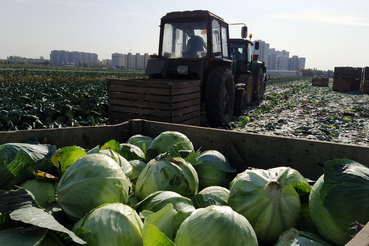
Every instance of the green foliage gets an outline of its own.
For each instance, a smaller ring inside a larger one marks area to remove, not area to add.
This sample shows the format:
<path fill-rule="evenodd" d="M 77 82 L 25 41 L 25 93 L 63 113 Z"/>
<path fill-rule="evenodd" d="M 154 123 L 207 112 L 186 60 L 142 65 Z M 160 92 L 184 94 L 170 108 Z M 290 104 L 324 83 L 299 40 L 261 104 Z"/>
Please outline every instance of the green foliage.
<path fill-rule="evenodd" d="M 108 124 L 108 100 L 106 78 L 144 78 L 145 76 L 142 71 L 132 71 L 92 69 L 45 67 L 9 66 L 0 67 L 0 131 L 27 130 L 45 128 L 54 128 L 93 125 L 101 125 Z"/>

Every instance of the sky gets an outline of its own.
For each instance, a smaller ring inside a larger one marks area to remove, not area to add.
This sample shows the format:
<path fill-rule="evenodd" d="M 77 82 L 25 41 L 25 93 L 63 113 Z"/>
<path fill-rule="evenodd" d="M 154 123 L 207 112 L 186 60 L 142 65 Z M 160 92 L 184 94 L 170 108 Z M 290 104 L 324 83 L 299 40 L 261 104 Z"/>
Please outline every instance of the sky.
<path fill-rule="evenodd" d="M 97 53 L 99 60 L 111 58 L 112 53 L 147 53 L 152 54 L 158 52 L 160 18 L 168 12 L 191 10 L 208 10 L 221 17 L 228 23 L 245 23 L 254 40 L 262 40 L 270 44 L 270 48 L 290 51 L 290 58 L 294 55 L 306 58 L 305 68 L 324 70 L 332 70 L 336 67 L 343 66 L 362 67 L 369 66 L 369 0 L 315 0 L 303 1 L 281 0 L 237 0 L 220 1 L 200 0 L 188 0 L 184 1 L 168 0 L 102 0 L 0 0 L 0 59 L 5 59 L 9 56 L 19 56 L 29 58 L 36 58 L 43 57 L 50 60 L 51 50 L 62 50 Z M 231 37 L 239 37 L 240 31 L 232 28 Z"/>

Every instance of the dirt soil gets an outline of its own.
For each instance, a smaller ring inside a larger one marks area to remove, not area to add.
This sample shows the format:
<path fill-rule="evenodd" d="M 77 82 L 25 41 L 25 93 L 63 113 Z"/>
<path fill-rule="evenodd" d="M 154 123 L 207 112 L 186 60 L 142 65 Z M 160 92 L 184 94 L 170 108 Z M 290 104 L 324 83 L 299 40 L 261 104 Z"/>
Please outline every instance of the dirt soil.
<path fill-rule="evenodd" d="M 255 103 L 249 107 L 246 114 L 237 118 L 225 128 L 237 131 L 250 132 L 262 134 L 292 137 L 359 145 L 369 146 L 369 94 L 362 94 L 358 91 L 352 91 L 348 92 L 332 90 L 332 79 L 327 87 L 312 86 L 311 78 L 276 78 L 269 79 L 265 93 L 265 99 L 259 103 Z"/>

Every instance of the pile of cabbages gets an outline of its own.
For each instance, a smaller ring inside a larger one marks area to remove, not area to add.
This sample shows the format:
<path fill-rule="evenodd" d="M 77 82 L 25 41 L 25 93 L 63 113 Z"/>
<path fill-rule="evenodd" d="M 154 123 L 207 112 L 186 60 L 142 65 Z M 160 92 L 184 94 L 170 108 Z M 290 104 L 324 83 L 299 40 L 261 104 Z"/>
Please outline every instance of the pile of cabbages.
<path fill-rule="evenodd" d="M 166 131 L 153 138 L 139 134 L 133 136 L 124 143 L 112 140 L 88 150 L 77 146 L 68 146 L 57 149 L 52 145 L 33 143 L 11 143 L 0 145 L 0 245 L 107 245 L 184 246 L 305 245 L 346 245 L 369 220 L 369 168 L 352 160 L 338 159 L 327 161 L 322 176 L 316 181 L 309 181 L 296 170 L 287 166 L 270 168 L 266 170 L 250 167 L 241 172 L 237 171 L 220 151 L 195 149 L 191 141 L 182 132 Z"/>

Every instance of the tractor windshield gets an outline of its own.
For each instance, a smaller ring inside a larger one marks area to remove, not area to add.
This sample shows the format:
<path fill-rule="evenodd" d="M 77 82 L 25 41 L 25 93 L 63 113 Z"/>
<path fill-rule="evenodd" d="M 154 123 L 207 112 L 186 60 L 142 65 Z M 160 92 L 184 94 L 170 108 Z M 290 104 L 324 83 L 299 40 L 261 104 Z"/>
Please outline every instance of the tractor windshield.
<path fill-rule="evenodd" d="M 163 40 L 161 52 L 161 56 L 168 58 L 174 59 L 181 58 L 201 58 L 207 56 L 207 39 L 206 22 L 196 22 L 184 23 L 165 23 L 164 27 Z"/>

